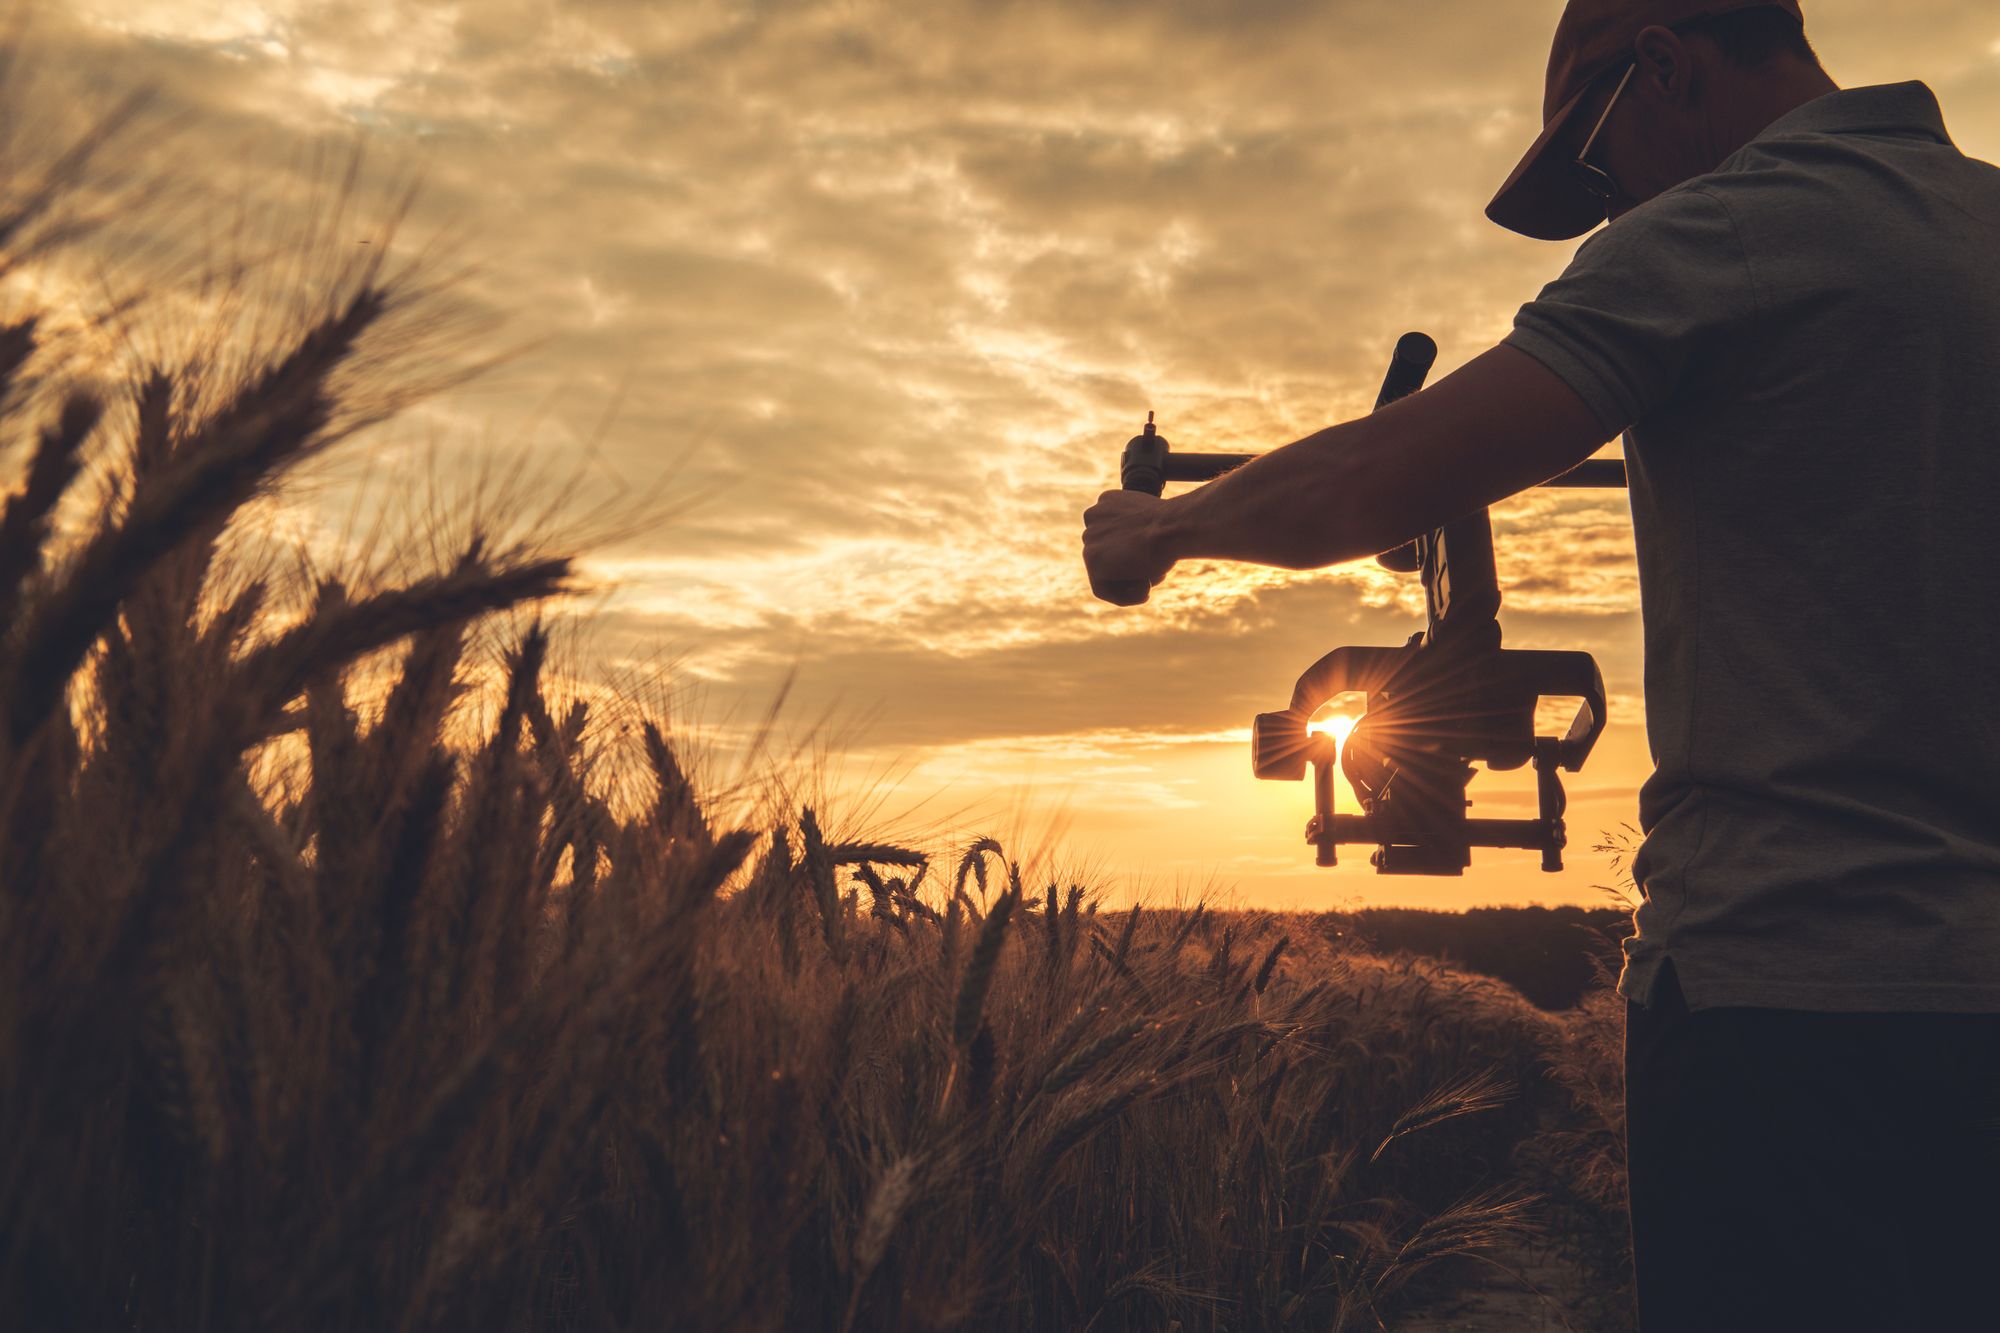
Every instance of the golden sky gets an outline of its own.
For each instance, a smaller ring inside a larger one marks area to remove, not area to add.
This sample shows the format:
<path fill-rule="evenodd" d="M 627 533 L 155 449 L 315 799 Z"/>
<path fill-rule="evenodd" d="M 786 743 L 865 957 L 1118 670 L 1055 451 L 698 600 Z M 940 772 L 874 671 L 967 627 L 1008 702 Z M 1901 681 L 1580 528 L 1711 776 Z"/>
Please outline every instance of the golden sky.
<path fill-rule="evenodd" d="M 420 167 L 427 186 L 406 234 L 452 229 L 482 266 L 468 291 L 535 344 L 499 373 L 433 407 L 436 457 L 470 477 L 514 458 L 598 497 L 665 495 L 661 520 L 592 547 L 586 568 L 608 588 L 591 615 L 590 642 L 610 666 L 672 659 L 710 744 L 725 754 L 793 672 L 786 713 L 799 728 L 830 719 L 835 785 L 890 779 L 869 829 L 1042 842 L 1118 890 L 1223 892 L 1254 906 L 1602 902 L 1596 834 L 1630 820 L 1646 772 L 1635 576 L 1623 493 L 1533 493 L 1494 512 L 1508 646 L 1591 650 L 1612 692 L 1611 727 L 1570 790 L 1570 869 L 1543 876 L 1534 853 L 1480 851 L 1464 880 L 1374 876 L 1359 846 L 1319 871 L 1301 839 L 1310 790 L 1252 779 L 1244 739 L 1251 714 L 1283 705 L 1299 670 L 1339 643 L 1400 644 L 1422 621 L 1415 583 L 1362 562 L 1313 573 L 1184 565 L 1146 608 L 1121 611 L 1090 598 L 1077 551 L 1081 509 L 1115 480 L 1118 450 L 1151 408 L 1179 448 L 1260 452 L 1367 410 L 1397 334 L 1422 328 L 1441 344 L 1437 378 L 1491 345 L 1576 249 L 1503 233 L 1480 210 L 1536 131 L 1555 0 L 585 1 L 68 0 L 37 12 L 38 49 L 80 96 L 151 83 L 216 199 L 255 194 L 300 171 L 307 146 L 366 132 L 373 160 Z M 1807 30 L 1842 85 L 1924 79 L 1967 153 L 2000 159 L 2000 11 L 1987 0 L 1812 0 Z M 1531 814 L 1532 776 L 1513 772 L 1474 781 L 1478 815 Z M 407 440 L 364 445 L 383 477 L 406 465 Z"/>

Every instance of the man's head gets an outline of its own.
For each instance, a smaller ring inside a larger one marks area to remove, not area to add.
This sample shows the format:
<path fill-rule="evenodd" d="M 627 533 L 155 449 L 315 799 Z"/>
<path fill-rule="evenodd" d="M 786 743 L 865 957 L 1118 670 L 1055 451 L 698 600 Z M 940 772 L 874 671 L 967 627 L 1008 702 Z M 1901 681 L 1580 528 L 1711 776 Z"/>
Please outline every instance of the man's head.
<path fill-rule="evenodd" d="M 1545 240 L 1573 238 L 1694 176 L 1706 174 L 1783 113 L 1834 88 L 1805 37 L 1797 0 L 1570 0 L 1557 31 L 1545 88 L 1545 130 L 1486 210 L 1503 227 Z"/>

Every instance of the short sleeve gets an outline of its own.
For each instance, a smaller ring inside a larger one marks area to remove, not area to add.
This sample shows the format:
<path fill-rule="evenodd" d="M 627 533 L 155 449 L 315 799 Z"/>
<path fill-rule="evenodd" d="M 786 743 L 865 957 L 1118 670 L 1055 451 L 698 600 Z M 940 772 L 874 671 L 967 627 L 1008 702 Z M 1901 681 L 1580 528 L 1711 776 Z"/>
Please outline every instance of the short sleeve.
<path fill-rule="evenodd" d="M 1579 394 L 1609 434 L 1618 434 L 1687 391 L 1700 368 L 1721 363 L 1716 353 L 1736 339 L 1755 314 L 1757 298 L 1745 254 L 1727 206 L 1705 189 L 1683 187 L 1663 194 L 1629 212 L 1582 244 L 1568 268 L 1518 311 L 1512 331 L 1501 341 L 1539 360 Z"/>

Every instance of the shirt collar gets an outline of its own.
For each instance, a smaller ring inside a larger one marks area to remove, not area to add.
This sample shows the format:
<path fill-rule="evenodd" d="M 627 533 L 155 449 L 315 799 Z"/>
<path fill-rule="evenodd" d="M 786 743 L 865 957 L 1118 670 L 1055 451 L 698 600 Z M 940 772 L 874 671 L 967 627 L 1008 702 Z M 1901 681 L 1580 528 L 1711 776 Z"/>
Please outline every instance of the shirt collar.
<path fill-rule="evenodd" d="M 1838 89 L 1802 104 L 1774 120 L 1751 141 L 1819 133 L 1861 133 L 1919 135 L 1946 144 L 1951 144 L 1935 94 L 1921 80 Z"/>

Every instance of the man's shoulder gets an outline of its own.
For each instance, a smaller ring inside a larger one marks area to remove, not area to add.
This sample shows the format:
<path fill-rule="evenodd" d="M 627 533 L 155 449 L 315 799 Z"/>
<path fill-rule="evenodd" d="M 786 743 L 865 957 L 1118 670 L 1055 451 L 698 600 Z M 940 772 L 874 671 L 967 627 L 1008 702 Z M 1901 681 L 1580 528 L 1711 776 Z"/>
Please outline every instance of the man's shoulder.
<path fill-rule="evenodd" d="M 1914 195 L 1964 195 L 1985 202 L 2000 185 L 2000 167 L 1962 152 L 1945 132 L 1935 100 L 1923 83 L 1912 83 L 1839 90 L 1784 116 L 1705 174 L 1679 188 L 1699 187 L 1744 219 L 1761 211 L 1789 214 L 1823 195 L 1845 198 L 1850 206 L 1836 212 L 1852 217 L 1855 203 L 1872 198 L 1906 200 Z"/>
<path fill-rule="evenodd" d="M 1715 191 L 1710 176 L 1692 178 L 1632 208 L 1588 237 L 1576 253 L 1575 264 L 1621 264 L 1638 259 L 1654 266 L 1683 255 L 1691 259 L 1714 253 L 1714 247 L 1731 245 L 1736 222 L 1726 194 Z"/>
<path fill-rule="evenodd" d="M 1818 121 L 1808 117 L 1752 140 L 1711 172 L 1689 180 L 1667 194 L 1701 198 L 1726 213 L 1743 249 L 1762 271 L 1788 268 L 1823 279 L 1828 266 L 1853 270 L 1856 253 L 1883 255 L 1886 250 L 1930 256 L 1955 251 L 1989 257 L 1991 229 L 2000 223 L 2000 167 L 1963 153 L 1938 126 L 1934 133 L 1914 110 L 1899 124 L 1884 110 L 1871 111 L 1872 122 L 1850 112 L 1851 123 L 1832 120 L 1833 111 L 1822 110 Z M 1868 106 L 1921 102 L 1935 108 L 1921 83 L 1854 90 L 1857 94 L 1894 93 Z M 1877 265 L 1871 277 L 1889 281 L 1896 264 Z"/>

